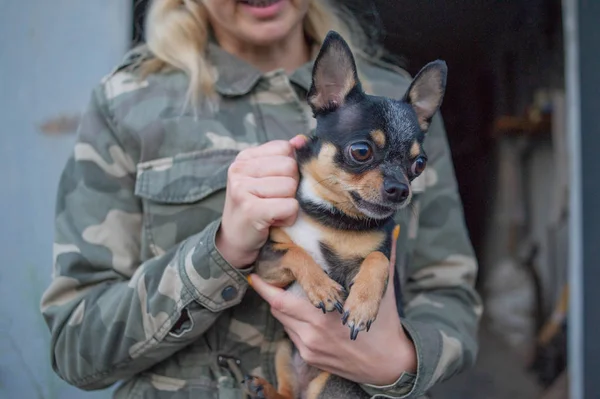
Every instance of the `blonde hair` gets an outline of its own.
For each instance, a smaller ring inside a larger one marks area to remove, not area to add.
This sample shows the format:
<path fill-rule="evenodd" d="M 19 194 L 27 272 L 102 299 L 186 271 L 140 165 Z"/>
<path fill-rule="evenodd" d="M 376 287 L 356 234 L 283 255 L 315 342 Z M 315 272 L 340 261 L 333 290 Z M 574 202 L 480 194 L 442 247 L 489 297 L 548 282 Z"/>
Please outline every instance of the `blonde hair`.
<path fill-rule="evenodd" d="M 145 20 L 146 44 L 152 55 L 141 64 L 141 72 L 145 75 L 175 68 L 185 72 L 189 79 L 187 98 L 194 106 L 198 105 L 200 98 L 209 99 L 214 95 L 215 71 L 205 56 L 205 51 L 209 36 L 209 25 L 207 12 L 201 0 L 152 0 Z M 335 30 L 343 36 L 356 54 L 362 54 L 366 44 L 366 38 L 363 32 L 348 13 L 339 8 L 335 9 L 325 0 L 310 0 L 308 10 L 304 20 L 304 33 L 316 44 L 321 44 L 329 30 Z M 351 30 L 347 28 L 351 23 L 355 27 Z"/>

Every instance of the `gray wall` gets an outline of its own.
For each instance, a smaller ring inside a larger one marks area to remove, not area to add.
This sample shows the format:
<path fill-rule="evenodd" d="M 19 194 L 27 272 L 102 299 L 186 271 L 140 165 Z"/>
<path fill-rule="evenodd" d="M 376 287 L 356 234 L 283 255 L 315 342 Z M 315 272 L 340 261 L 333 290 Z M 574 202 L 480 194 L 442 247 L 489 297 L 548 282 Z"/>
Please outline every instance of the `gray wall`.
<path fill-rule="evenodd" d="M 50 280 L 52 264 L 53 214 L 57 181 L 73 143 L 73 134 L 49 136 L 41 133 L 39 126 L 49 119 L 63 114 L 72 115 L 82 110 L 88 100 L 91 88 L 112 68 L 126 50 L 130 36 L 130 2 L 121 0 L 1 0 L 0 8 L 0 169 L 4 175 L 0 190 L 0 251 L 2 258 L 0 269 L 0 398 L 60 398 L 109 397 L 108 392 L 86 394 L 67 385 L 53 373 L 49 358 L 49 334 L 38 308 L 41 295 Z"/>

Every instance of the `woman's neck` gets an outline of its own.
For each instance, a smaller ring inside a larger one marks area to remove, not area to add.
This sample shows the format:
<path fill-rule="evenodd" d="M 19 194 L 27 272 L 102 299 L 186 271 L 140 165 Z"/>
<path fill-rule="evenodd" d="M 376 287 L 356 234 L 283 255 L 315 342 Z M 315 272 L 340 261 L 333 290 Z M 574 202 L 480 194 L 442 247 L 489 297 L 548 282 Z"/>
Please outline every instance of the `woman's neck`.
<path fill-rule="evenodd" d="M 265 73 L 282 68 L 289 74 L 299 67 L 310 60 L 311 53 L 310 48 L 305 38 L 302 26 L 300 24 L 298 29 L 294 29 L 285 39 L 267 46 L 259 46 L 239 41 L 225 34 L 220 34 L 219 30 L 215 30 L 214 35 L 220 46 L 225 50 L 233 54 L 249 63 Z"/>

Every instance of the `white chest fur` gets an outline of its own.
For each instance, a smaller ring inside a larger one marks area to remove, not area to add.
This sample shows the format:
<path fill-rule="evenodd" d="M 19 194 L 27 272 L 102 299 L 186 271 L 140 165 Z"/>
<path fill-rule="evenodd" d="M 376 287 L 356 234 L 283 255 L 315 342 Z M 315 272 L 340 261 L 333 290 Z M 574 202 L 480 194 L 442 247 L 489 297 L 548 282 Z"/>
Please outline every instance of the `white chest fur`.
<path fill-rule="evenodd" d="M 327 272 L 329 268 L 321 250 L 320 243 L 323 237 L 322 231 L 308 221 L 305 213 L 300 209 L 295 224 L 289 227 L 282 228 L 285 232 L 295 244 L 301 247 L 308 252 L 319 266 Z"/>

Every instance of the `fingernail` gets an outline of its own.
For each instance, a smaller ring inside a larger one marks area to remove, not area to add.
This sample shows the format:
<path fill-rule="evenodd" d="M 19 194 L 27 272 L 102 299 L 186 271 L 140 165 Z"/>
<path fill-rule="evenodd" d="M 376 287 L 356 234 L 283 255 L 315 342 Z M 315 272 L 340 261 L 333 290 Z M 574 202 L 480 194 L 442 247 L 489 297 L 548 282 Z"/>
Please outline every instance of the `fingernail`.
<path fill-rule="evenodd" d="M 250 274 L 247 278 L 248 283 L 252 288 L 252 279 Z"/>
<path fill-rule="evenodd" d="M 303 139 L 301 140 L 306 141 L 308 140 L 308 136 L 307 136 L 303 134 L 299 134 L 295 136 L 292 140 L 292 141 L 294 140 Z"/>
<path fill-rule="evenodd" d="M 397 240 L 399 236 L 400 230 L 400 225 L 396 225 L 393 231 L 393 236 L 394 240 Z"/>

